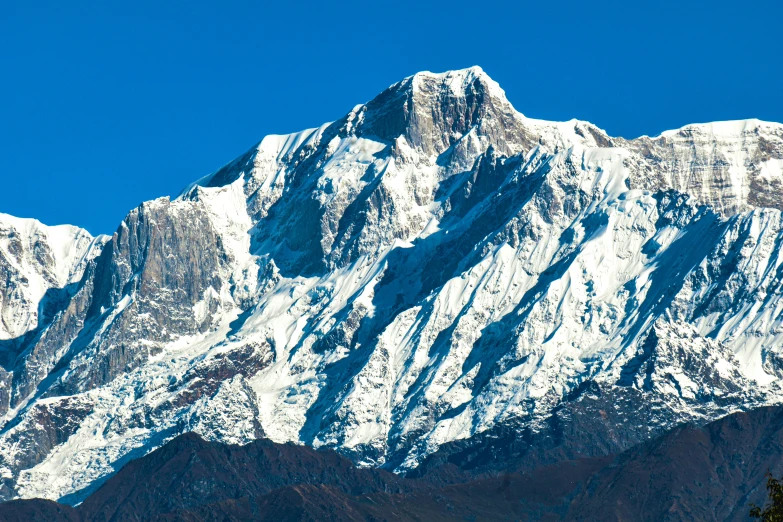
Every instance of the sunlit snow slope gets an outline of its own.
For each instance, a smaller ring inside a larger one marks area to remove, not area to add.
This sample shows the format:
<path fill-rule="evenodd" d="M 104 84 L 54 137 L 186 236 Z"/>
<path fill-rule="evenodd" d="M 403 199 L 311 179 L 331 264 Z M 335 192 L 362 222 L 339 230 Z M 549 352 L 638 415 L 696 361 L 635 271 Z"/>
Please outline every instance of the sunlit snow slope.
<path fill-rule="evenodd" d="M 153 200 L 131 211 L 112 237 L 94 240 L 78 229 L 46 228 L 33 222 L 0 219 L 0 290 L 0 333 L 3 367 L 0 371 L 0 497 L 58 497 L 75 503 L 121 465 L 178 434 L 193 430 L 210 439 L 241 443 L 260 437 L 336 448 L 360 464 L 406 471 L 447 442 L 481 436 L 504 426 L 549 438 L 579 430 L 589 417 L 590 431 L 610 434 L 580 449 L 583 454 L 620 450 L 685 420 L 706 421 L 731 411 L 781 401 L 783 366 L 782 286 L 783 125 L 753 120 L 696 125 L 633 141 L 611 137 L 591 123 L 534 121 L 515 111 L 499 86 L 477 67 L 443 74 L 421 73 L 401 81 L 333 123 L 287 136 L 268 136 L 246 154 L 186 189 L 178 198 Z M 41 312 L 42 295 L 56 295 Z"/>

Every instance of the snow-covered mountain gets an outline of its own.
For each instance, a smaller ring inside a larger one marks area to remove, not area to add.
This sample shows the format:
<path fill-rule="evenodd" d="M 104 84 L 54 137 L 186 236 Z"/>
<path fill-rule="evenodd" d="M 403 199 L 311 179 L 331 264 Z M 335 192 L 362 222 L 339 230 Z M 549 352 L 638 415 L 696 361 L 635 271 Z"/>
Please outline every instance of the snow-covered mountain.
<path fill-rule="evenodd" d="M 478 67 L 441 74 L 419 73 L 398 83 L 334 123 L 287 136 L 268 136 L 244 155 L 184 190 L 177 199 L 160 198 L 132 210 L 111 238 L 91 239 L 84 231 L 0 218 L 0 333 L 3 365 L 0 392 L 0 498 L 43 497 L 78 501 L 121 465 L 183 432 L 194 431 L 209 439 L 241 443 L 260 437 L 335 448 L 362 465 L 408 471 L 445 444 L 512 429 L 550 440 L 555 430 L 574 433 L 587 422 L 601 440 L 585 439 L 580 455 L 620 450 L 685 420 L 705 422 L 732 411 L 783 401 L 783 259 L 782 255 L 783 125 L 754 120 L 692 125 L 651 138 L 615 139 L 587 121 L 550 122 L 526 118 L 512 107 L 501 88 Z"/>
<path fill-rule="evenodd" d="M 33 219 L 22 219 L 0 213 L 0 276 L 4 283 L 0 291 L 0 340 L 15 339 L 36 328 L 39 320 L 39 305 L 48 291 L 59 291 L 81 279 L 85 266 L 108 238 L 104 236 L 95 240 L 84 230 L 71 226 L 48 227 Z"/>

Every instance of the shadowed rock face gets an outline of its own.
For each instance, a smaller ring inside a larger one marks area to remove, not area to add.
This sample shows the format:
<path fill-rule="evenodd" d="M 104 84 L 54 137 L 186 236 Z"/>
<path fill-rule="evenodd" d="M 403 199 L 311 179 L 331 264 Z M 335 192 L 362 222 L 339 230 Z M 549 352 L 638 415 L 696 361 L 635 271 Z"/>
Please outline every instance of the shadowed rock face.
<path fill-rule="evenodd" d="M 783 418 L 780 407 L 761 409 L 746 413 L 737 413 L 703 427 L 687 426 L 680 427 L 662 437 L 641 445 L 618 456 L 611 465 L 591 477 L 583 491 L 572 504 L 569 515 L 576 518 L 581 513 L 589 513 L 592 520 L 664 520 L 744 521 L 748 519 L 749 503 L 763 505 L 766 500 L 765 476 L 768 471 L 779 477 L 783 471 L 783 454 L 780 450 L 783 439 Z"/>
<path fill-rule="evenodd" d="M 15 408 L 33 393 L 48 371 L 56 372 L 68 369 L 48 391 L 47 395 L 73 394 L 100 386 L 140 365 L 159 352 L 162 344 L 180 335 L 207 331 L 217 308 L 217 295 L 223 283 L 220 279 L 220 267 L 228 261 L 216 234 L 200 208 L 173 205 L 165 199 L 143 205 L 129 215 L 98 257 L 87 268 L 84 278 L 64 307 L 30 344 L 23 364 L 16 369 L 11 404 Z M 194 314 L 193 307 L 201 302 L 205 308 L 201 315 Z"/>
<path fill-rule="evenodd" d="M 143 205 L 129 214 L 97 261 L 93 296 L 87 316 L 101 323 L 103 328 L 96 339 L 90 339 L 86 347 L 71 364 L 67 374 L 62 380 L 63 393 L 75 393 L 103 385 L 121 374 L 129 372 L 160 352 L 163 344 L 183 335 L 205 332 L 209 329 L 220 302 L 219 294 L 224 284 L 220 276 L 229 260 L 221 240 L 202 208 L 198 204 L 182 205 L 164 199 Z M 193 313 L 197 303 L 203 307 L 202 313 Z"/>
<path fill-rule="evenodd" d="M 279 445 L 266 441 L 257 441 L 242 447 L 211 444 L 194 435 L 183 435 L 148 457 L 132 462 L 124 468 L 121 475 L 113 478 L 86 500 L 81 509 L 93 516 L 108 520 L 130 519 L 139 513 L 161 513 L 190 509 L 197 506 L 239 497 L 263 495 L 288 484 L 306 484 L 331 486 L 349 495 L 360 495 L 377 491 L 396 493 L 403 491 L 399 478 L 389 472 L 356 469 L 350 461 L 332 452 L 322 453 L 308 448 L 289 445 Z M 167 491 L 165 498 L 159 495 L 160 491 Z"/>
<path fill-rule="evenodd" d="M 195 431 L 207 439 L 242 444 L 262 437 L 336 449 L 360 464 L 404 472 L 415 468 L 440 449 L 473 452 L 472 443 L 497 435 L 521 448 L 520 469 L 623 450 L 685 421 L 703 423 L 729 412 L 780 402 L 783 220 L 774 203 L 783 175 L 783 126 L 754 120 L 690 126 L 653 138 L 615 139 L 587 122 L 545 122 L 516 113 L 500 87 L 478 68 L 439 74 L 421 73 L 401 81 L 333 123 L 291 135 L 268 136 L 248 152 L 185 189 L 178 198 L 150 201 L 131 211 L 113 236 L 93 239 L 72 228 L 58 234 L 8 218 L 0 231 L 0 464 L 1 498 L 40 496 L 78 502 L 126 463 L 184 432 Z"/>
<path fill-rule="evenodd" d="M 82 518 L 75 509 L 70 506 L 59 504 L 53 501 L 41 499 L 35 499 L 33 500 L 19 500 L 11 501 L 0 504 L 0 514 L 5 522 L 27 522 L 37 520 L 43 520 L 55 522 L 80 522 Z"/>
<path fill-rule="evenodd" d="M 611 458 L 583 460 L 597 465 L 584 480 L 578 479 L 574 470 L 563 472 L 564 465 L 549 467 L 532 466 L 534 476 L 543 476 L 545 471 L 558 477 L 560 482 L 578 484 L 565 496 L 568 507 L 557 513 L 553 520 L 579 520 L 602 521 L 618 520 L 723 521 L 747 521 L 751 502 L 762 506 L 766 499 L 765 476 L 768 471 L 777 476 L 783 474 L 783 453 L 780 449 L 783 435 L 783 408 L 770 407 L 730 415 L 704 426 L 684 425 Z M 517 439 L 509 439 L 498 433 L 494 436 L 448 445 L 437 452 L 414 474 L 433 482 L 467 480 L 472 476 L 531 468 L 532 451 Z M 584 444 L 578 437 L 563 437 L 563 449 Z M 455 451 L 460 444 L 463 449 Z"/>
<path fill-rule="evenodd" d="M 776 474 L 783 472 L 783 409 L 775 407 L 734 414 L 702 427 L 684 425 L 620 454 L 535 467 L 523 473 L 512 472 L 521 465 L 519 449 L 501 439 L 473 440 L 472 459 L 465 460 L 466 453 L 453 453 L 436 466 L 417 469 L 417 479 L 405 478 L 380 470 L 358 469 L 347 459 L 331 451 L 315 451 L 308 447 L 258 440 L 242 447 L 210 443 L 192 434 L 180 436 L 145 457 L 132 461 L 75 509 L 44 500 L 14 501 L 0 504 L 2 520 L 25 520 L 38 516 L 50 521 L 245 520 L 470 520 L 703 521 L 746 520 L 750 503 L 762 504 L 765 499 L 765 474 L 769 470 Z"/>

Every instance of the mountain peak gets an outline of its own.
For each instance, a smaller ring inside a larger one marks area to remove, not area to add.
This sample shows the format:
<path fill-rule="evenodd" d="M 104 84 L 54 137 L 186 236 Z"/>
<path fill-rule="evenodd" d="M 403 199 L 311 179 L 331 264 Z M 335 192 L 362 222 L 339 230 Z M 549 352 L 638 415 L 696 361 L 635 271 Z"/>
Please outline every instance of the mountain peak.
<path fill-rule="evenodd" d="M 403 80 L 412 80 L 411 83 L 414 89 L 423 83 L 432 82 L 440 83 L 449 87 L 454 96 L 464 96 L 469 92 L 472 85 L 477 82 L 481 84 L 492 96 L 505 100 L 505 93 L 498 83 L 493 80 L 480 66 L 474 66 L 463 69 L 452 70 L 439 73 L 435 73 L 428 71 L 421 71 Z"/>
<path fill-rule="evenodd" d="M 473 128 L 477 129 L 479 135 L 484 135 L 510 142 L 521 138 L 521 118 L 508 101 L 503 90 L 478 65 L 470 68 L 441 73 L 419 72 L 394 84 L 359 109 L 362 119 L 357 128 L 357 133 L 376 137 L 386 141 L 392 141 L 402 135 L 410 145 L 418 148 L 427 155 L 439 155 Z"/>

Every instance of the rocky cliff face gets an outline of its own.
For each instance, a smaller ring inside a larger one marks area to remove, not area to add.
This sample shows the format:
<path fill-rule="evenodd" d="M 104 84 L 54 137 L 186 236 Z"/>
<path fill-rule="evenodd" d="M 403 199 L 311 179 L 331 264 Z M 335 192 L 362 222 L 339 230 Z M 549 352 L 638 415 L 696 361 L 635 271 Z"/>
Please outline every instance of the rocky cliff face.
<path fill-rule="evenodd" d="M 209 439 L 243 444 L 260 436 L 336 449 L 362 465 L 407 471 L 445 444 L 490 436 L 498 430 L 523 434 L 556 459 L 618 451 L 683 421 L 705 422 L 727 412 L 781 401 L 781 212 L 776 208 L 783 176 L 783 125 L 752 120 L 691 126 L 653 138 L 615 139 L 589 123 L 534 121 L 515 111 L 498 85 L 477 68 L 441 74 L 420 73 L 393 86 L 332 124 L 286 136 L 269 136 L 243 156 L 187 188 L 177 199 L 148 202 L 130 213 L 111 238 L 82 242 L 77 268 L 48 286 L 63 295 L 41 323 L 23 319 L 35 305 L 3 305 L 7 342 L 0 392 L 6 397 L 0 437 L 1 498 L 40 496 L 77 501 L 124 463 L 182 432 L 195 431 Z M 607 433 L 577 447 L 556 446 L 565 433 Z M 0 280 L 0 296 L 12 295 L 15 282 Z M 36 273 L 56 268 L 43 256 Z"/>

